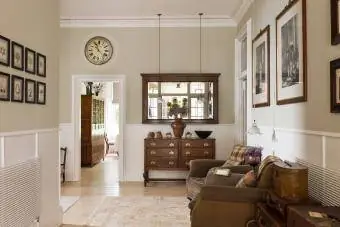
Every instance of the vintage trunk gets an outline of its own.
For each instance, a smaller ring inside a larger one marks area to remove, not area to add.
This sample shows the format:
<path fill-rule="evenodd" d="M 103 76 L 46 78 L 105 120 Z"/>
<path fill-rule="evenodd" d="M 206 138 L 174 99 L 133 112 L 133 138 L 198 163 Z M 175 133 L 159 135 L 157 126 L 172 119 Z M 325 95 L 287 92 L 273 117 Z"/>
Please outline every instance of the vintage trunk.
<path fill-rule="evenodd" d="M 293 201 L 300 201 L 308 199 L 308 168 L 299 164 L 285 161 L 286 162 L 275 162 L 273 168 L 273 184 L 275 193 L 282 198 Z"/>

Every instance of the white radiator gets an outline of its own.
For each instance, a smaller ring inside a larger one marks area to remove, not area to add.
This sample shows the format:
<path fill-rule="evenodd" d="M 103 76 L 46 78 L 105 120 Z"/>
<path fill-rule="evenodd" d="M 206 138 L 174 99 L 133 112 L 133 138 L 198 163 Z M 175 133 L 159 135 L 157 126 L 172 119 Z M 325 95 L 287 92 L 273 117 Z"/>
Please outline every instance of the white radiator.
<path fill-rule="evenodd" d="M 297 162 L 303 165 L 308 167 L 308 174 L 309 180 L 308 178 L 309 190 L 309 196 L 319 201 L 326 206 L 340 206 L 340 171 L 336 171 L 324 168 L 314 164 L 312 164 L 304 160 L 298 159 L 297 158 Z"/>
<path fill-rule="evenodd" d="M 0 168 L 0 227 L 24 227 L 31 226 L 35 221 L 39 219 L 40 209 L 40 160 L 36 158 L 18 164 L 2 168 Z"/>

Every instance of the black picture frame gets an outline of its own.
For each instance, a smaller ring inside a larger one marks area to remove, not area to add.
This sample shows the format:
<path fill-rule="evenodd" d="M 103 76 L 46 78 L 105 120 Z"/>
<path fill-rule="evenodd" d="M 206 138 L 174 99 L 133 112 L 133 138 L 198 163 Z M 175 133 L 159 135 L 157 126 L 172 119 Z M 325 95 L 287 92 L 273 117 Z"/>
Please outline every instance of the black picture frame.
<path fill-rule="evenodd" d="M 22 103 L 24 99 L 24 78 L 19 76 L 13 75 L 11 77 L 11 101 L 14 102 L 18 102 Z M 16 94 L 17 93 L 19 94 Z"/>
<path fill-rule="evenodd" d="M 37 52 L 36 67 L 37 75 L 42 77 L 46 77 L 46 56 L 42 54 L 38 53 Z"/>
<path fill-rule="evenodd" d="M 6 73 L 2 72 L 0 72 L 0 101 L 10 101 L 10 75 Z"/>
<path fill-rule="evenodd" d="M 340 0 L 330 0 L 331 21 L 331 44 L 334 45 L 338 45 L 340 42 L 340 29 L 339 24 L 340 16 L 339 12 L 340 10 L 339 6 Z"/>
<path fill-rule="evenodd" d="M 36 73 L 36 53 L 35 51 L 31 49 L 26 47 L 25 50 L 25 70 L 27 73 L 34 74 Z"/>
<path fill-rule="evenodd" d="M 295 103 L 306 102 L 307 100 L 307 28 L 306 19 L 307 15 L 306 0 L 289 0 L 288 4 L 279 14 L 276 18 L 276 101 L 277 105 L 283 105 Z"/>
<path fill-rule="evenodd" d="M 252 59 L 253 63 L 252 88 L 253 92 L 252 93 L 252 100 L 254 108 L 265 107 L 270 106 L 270 25 L 268 25 L 260 31 L 258 35 L 254 38 L 252 43 L 253 53 Z"/>
<path fill-rule="evenodd" d="M 0 61 L 0 65 L 7 66 L 11 65 L 10 64 L 10 39 L 7 38 L 1 35 L 0 36 L 0 43 L 2 43 L 3 42 L 5 43 L 4 47 L 0 44 L 0 56 L 1 54 Z M 2 55 L 6 55 L 4 56 L 2 58 Z"/>
<path fill-rule="evenodd" d="M 333 113 L 340 113 L 340 58 L 333 60 L 330 63 L 330 112 Z"/>
<path fill-rule="evenodd" d="M 46 83 L 40 82 L 39 81 L 35 84 L 37 84 L 36 91 L 36 103 L 38 104 L 45 105 L 46 103 Z"/>
<path fill-rule="evenodd" d="M 12 41 L 11 44 L 11 67 L 15 69 L 23 71 L 24 69 L 24 46 L 14 41 Z"/>
<path fill-rule="evenodd" d="M 25 79 L 25 103 L 33 104 L 36 103 L 36 81 L 29 79 Z"/>

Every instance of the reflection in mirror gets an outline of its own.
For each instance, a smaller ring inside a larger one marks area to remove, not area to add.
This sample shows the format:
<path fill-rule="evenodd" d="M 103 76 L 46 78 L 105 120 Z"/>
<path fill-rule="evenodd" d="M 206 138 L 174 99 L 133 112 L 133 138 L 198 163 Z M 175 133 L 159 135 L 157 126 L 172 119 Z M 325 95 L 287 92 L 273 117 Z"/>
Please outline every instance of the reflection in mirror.
<path fill-rule="evenodd" d="M 154 81 L 144 78 L 143 88 L 143 96 L 147 95 L 147 99 L 143 98 L 143 108 L 147 107 L 147 110 L 143 109 L 143 123 L 160 123 L 177 118 L 181 118 L 188 122 L 211 123 L 217 123 L 217 94 L 214 94 L 214 90 L 217 90 L 218 83 L 217 82 L 217 76 L 215 77 L 205 77 L 203 78 L 196 77 L 196 81 L 190 78 L 191 81 L 186 81 L 182 78 L 174 77 L 173 81 Z M 144 87 L 148 90 L 145 93 Z"/>

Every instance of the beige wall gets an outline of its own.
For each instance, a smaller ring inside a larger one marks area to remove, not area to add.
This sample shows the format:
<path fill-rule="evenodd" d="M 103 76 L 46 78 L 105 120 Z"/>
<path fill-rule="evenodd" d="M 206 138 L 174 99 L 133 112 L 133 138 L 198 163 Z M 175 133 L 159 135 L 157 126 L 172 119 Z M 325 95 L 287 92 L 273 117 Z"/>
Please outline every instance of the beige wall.
<path fill-rule="evenodd" d="M 90 74 L 94 75 L 107 74 L 124 74 L 127 78 L 127 123 L 133 124 L 140 123 L 142 119 L 141 90 L 141 78 L 140 73 L 148 73 L 158 72 L 158 28 L 62 28 L 61 43 L 60 74 L 60 123 L 67 123 L 71 122 L 71 87 L 72 75 L 86 75 Z M 202 65 L 203 72 L 217 72 L 222 74 L 220 78 L 219 109 L 220 123 L 234 123 L 234 109 L 233 105 L 234 93 L 234 40 L 236 32 L 236 28 L 203 28 L 202 49 L 203 62 Z M 161 33 L 161 72 L 199 72 L 199 28 L 162 28 Z M 102 35 L 109 38 L 113 43 L 117 52 L 117 57 L 105 65 L 99 66 L 93 65 L 86 60 L 84 56 L 84 46 L 88 39 L 97 35 Z"/>
<path fill-rule="evenodd" d="M 307 40 L 308 96 L 308 102 L 281 106 L 276 106 L 275 117 L 275 123 L 277 127 L 284 128 L 305 129 L 309 130 L 322 131 L 340 132 L 340 115 L 330 113 L 330 93 L 329 89 L 330 85 L 329 64 L 330 60 L 340 57 L 340 45 L 336 46 L 331 46 L 330 11 L 330 1 L 326 0 L 307 0 Z M 240 23 L 239 28 L 240 30 L 248 19 L 252 17 L 253 25 L 253 39 L 259 31 L 267 25 L 270 24 L 271 34 L 270 46 L 271 50 L 270 62 L 271 83 L 271 96 L 272 104 L 274 104 L 274 94 L 276 71 L 276 37 L 275 18 L 284 7 L 288 1 L 256 0 Z M 261 108 L 254 110 L 254 118 L 258 121 L 260 125 L 269 126 L 273 126 L 273 109 L 269 107 L 265 108 Z"/>
<path fill-rule="evenodd" d="M 42 79 L 41 77 L 30 75 L 22 71 L 12 69 L 9 67 L 0 66 L 0 71 L 40 81 L 47 82 L 47 105 L 44 106 L 19 103 L 0 102 L 0 132 L 4 132 L 22 130 L 26 130 L 57 127 L 58 123 L 58 85 L 59 67 L 58 63 L 59 51 L 59 5 L 58 1 L 50 0 L 13 0 L 9 1 L 2 1 L 0 19 L 1 35 L 43 54 L 47 56 L 47 79 Z"/>

